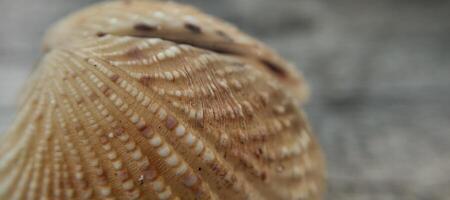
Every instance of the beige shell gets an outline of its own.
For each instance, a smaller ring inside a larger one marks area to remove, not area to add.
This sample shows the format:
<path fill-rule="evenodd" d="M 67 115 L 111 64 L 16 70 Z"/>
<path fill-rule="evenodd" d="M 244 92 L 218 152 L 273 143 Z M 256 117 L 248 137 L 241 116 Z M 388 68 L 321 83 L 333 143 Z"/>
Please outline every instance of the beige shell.
<path fill-rule="evenodd" d="M 17 119 L 2 139 L 0 146 L 0 199 L 214 199 L 234 200 L 243 199 L 320 199 L 323 188 L 323 163 L 319 147 L 299 106 L 306 96 L 306 87 L 301 77 L 291 66 L 262 44 L 226 23 L 202 13 L 191 7 L 173 3 L 142 1 L 113 1 L 96 5 L 76 13 L 60 22 L 48 33 L 45 42 L 45 54 L 30 80 L 20 103 Z"/>

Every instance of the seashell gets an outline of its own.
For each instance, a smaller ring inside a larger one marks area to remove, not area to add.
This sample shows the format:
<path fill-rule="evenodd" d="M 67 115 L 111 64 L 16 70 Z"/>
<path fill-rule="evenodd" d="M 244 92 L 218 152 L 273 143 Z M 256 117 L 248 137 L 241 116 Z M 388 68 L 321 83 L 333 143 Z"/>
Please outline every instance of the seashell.
<path fill-rule="evenodd" d="M 323 162 L 319 147 L 299 106 L 307 95 L 303 80 L 293 67 L 260 42 L 242 33 L 233 26 L 203 13 L 191 7 L 170 2 L 137 1 L 113 1 L 102 3 L 78 12 L 61 21 L 49 31 L 45 39 L 45 53 L 22 95 L 16 120 L 1 140 L 0 151 L 0 199 L 233 199 L 320 199 L 324 183 Z"/>

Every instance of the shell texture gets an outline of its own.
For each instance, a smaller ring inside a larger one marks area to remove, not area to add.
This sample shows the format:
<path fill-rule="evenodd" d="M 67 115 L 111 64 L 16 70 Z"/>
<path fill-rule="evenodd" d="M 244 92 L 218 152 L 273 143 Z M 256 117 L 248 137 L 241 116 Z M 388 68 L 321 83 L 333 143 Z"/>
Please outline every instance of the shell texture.
<path fill-rule="evenodd" d="M 305 84 L 293 67 L 260 42 L 242 33 L 233 26 L 188 6 L 167 2 L 135 1 L 110 1 L 82 10 L 64 19 L 49 31 L 45 39 L 45 53 L 22 95 L 16 120 L 2 139 L 0 147 L 0 199 L 228 199 L 321 199 L 324 181 L 323 163 L 320 149 L 313 136 L 300 106 L 307 95 Z"/>

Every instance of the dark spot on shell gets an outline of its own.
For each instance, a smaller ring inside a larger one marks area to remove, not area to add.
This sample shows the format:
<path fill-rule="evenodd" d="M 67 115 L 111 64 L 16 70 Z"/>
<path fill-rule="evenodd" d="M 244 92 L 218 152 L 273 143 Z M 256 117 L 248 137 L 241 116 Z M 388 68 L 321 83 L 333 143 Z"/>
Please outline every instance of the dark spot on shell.
<path fill-rule="evenodd" d="M 83 128 L 81 124 L 80 123 L 76 123 L 74 126 L 75 130 L 78 132 L 80 132 Z"/>
<path fill-rule="evenodd" d="M 151 127 L 147 127 L 141 131 L 143 136 L 148 139 L 149 139 L 153 136 L 153 132 Z"/>
<path fill-rule="evenodd" d="M 177 121 L 172 115 L 170 115 L 167 117 L 166 126 L 166 127 L 170 130 L 174 129 L 178 122 Z"/>
<path fill-rule="evenodd" d="M 216 170 L 218 171 L 217 174 L 222 177 L 225 177 L 228 173 L 228 171 L 221 169 L 218 167 L 220 169 Z"/>
<path fill-rule="evenodd" d="M 201 171 L 203 169 L 200 167 L 199 166 L 198 171 Z"/>
<path fill-rule="evenodd" d="M 112 93 L 112 91 L 109 87 L 105 86 L 106 87 L 102 87 L 101 90 L 104 94 L 105 96 L 109 97 Z"/>
<path fill-rule="evenodd" d="M 103 37 L 107 34 L 103 32 L 99 32 L 95 34 L 97 35 L 95 36 L 99 37 Z"/>
<path fill-rule="evenodd" d="M 44 116 L 43 113 L 41 113 L 36 117 L 36 121 L 41 121 L 42 120 Z"/>
<path fill-rule="evenodd" d="M 143 31 L 145 32 L 154 31 L 158 28 L 155 26 L 144 23 L 137 23 L 139 24 L 135 24 L 133 28 L 138 31 Z"/>
<path fill-rule="evenodd" d="M 80 98 L 81 99 L 77 99 L 76 103 L 79 105 L 83 103 L 84 101 L 84 100 Z"/>
<path fill-rule="evenodd" d="M 137 48 L 134 48 L 130 49 L 130 50 L 126 52 L 125 56 L 131 58 L 138 59 L 136 58 L 141 58 L 145 56 L 143 52 L 139 49 Z"/>
<path fill-rule="evenodd" d="M 279 76 L 284 77 L 288 76 L 287 75 L 287 72 L 281 67 L 278 65 L 272 62 L 265 60 L 260 61 L 265 65 L 267 69 L 268 69 Z"/>
<path fill-rule="evenodd" d="M 266 181 L 267 180 L 267 176 L 266 172 L 262 172 L 260 176 L 262 181 Z"/>
<path fill-rule="evenodd" d="M 99 140 L 101 144 L 107 144 L 108 142 L 108 140 L 106 136 L 101 136 Z"/>
<path fill-rule="evenodd" d="M 212 171 L 216 172 L 218 175 L 220 172 L 220 168 L 217 163 L 213 163 L 211 167 L 212 169 Z"/>
<path fill-rule="evenodd" d="M 184 27 L 190 31 L 197 34 L 200 34 L 202 31 L 200 27 L 194 24 L 190 23 L 185 23 Z"/>
<path fill-rule="evenodd" d="M 111 77 L 110 76 L 110 80 L 114 82 L 115 82 L 119 79 L 119 75 L 115 74 Z"/>
<path fill-rule="evenodd" d="M 263 153 L 261 148 L 258 148 L 257 152 L 259 152 L 257 153 L 261 155 Z"/>
<path fill-rule="evenodd" d="M 99 88 L 102 93 L 104 93 L 108 90 L 108 86 L 104 85 Z"/>
<path fill-rule="evenodd" d="M 125 133 L 125 129 L 123 127 L 119 127 L 114 130 L 114 131 L 117 136 L 121 135 L 121 134 Z"/>
<path fill-rule="evenodd" d="M 123 170 L 117 171 L 116 174 L 117 178 L 122 181 L 123 181 L 127 180 L 129 176 L 128 172 L 124 169 Z"/>
<path fill-rule="evenodd" d="M 147 76 L 142 76 L 144 77 L 141 77 L 139 81 L 141 81 L 139 82 L 145 86 L 149 86 L 151 78 Z"/>
<path fill-rule="evenodd" d="M 224 39 L 229 42 L 233 42 L 233 40 L 228 34 L 221 30 L 217 30 L 216 33 L 218 35 Z"/>
<path fill-rule="evenodd" d="M 197 122 L 196 120 L 197 124 L 200 128 L 204 128 L 204 124 L 205 125 L 203 120 L 199 121 L 198 119 Z"/>
<path fill-rule="evenodd" d="M 138 127 L 138 129 L 141 133 L 143 131 L 148 127 L 146 125 Z"/>
<path fill-rule="evenodd" d="M 155 170 L 152 169 L 148 169 L 143 172 L 144 178 L 144 180 L 151 181 L 153 181 L 157 176 L 157 174 Z"/>

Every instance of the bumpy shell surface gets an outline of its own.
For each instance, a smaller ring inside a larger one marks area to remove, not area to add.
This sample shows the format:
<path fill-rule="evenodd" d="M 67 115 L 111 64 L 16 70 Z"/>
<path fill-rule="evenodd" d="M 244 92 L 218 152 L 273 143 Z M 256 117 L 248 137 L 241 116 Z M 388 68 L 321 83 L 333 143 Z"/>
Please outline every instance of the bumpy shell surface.
<path fill-rule="evenodd" d="M 313 137 L 299 105 L 305 95 L 305 87 L 300 75 L 288 64 L 259 42 L 240 32 L 232 26 L 190 7 L 172 3 L 140 1 L 102 3 L 76 13 L 60 22 L 48 33 L 45 42 L 45 54 L 25 90 L 16 121 L 0 143 L 0 199 L 242 199 L 320 199 L 323 188 L 323 163 L 319 148 Z"/>

